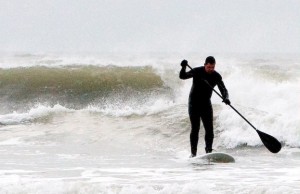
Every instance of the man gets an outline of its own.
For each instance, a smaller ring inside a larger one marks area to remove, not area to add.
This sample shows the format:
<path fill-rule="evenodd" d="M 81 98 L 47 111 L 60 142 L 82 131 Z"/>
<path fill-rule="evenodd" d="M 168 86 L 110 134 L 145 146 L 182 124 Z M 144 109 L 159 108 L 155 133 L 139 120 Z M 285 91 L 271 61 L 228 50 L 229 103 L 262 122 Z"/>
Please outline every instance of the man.
<path fill-rule="evenodd" d="M 217 85 L 223 97 L 223 101 L 226 105 L 230 105 L 229 95 L 225 86 L 219 73 L 215 71 L 215 58 L 211 56 L 208 56 L 205 61 L 204 66 L 195 68 L 187 73 L 185 68 L 188 66 L 188 62 L 184 59 L 181 63 L 182 68 L 179 75 L 180 79 L 186 79 L 193 78 L 193 84 L 190 92 L 189 99 L 189 104 L 188 109 L 191 125 L 190 141 L 191 149 L 191 157 L 195 157 L 197 153 L 198 137 L 199 139 L 200 120 L 201 119 L 205 129 L 205 142 L 206 146 L 205 149 L 206 153 L 212 153 L 212 148 L 214 135 L 213 126 L 213 113 L 211 101 L 212 92 L 214 91 L 211 89 Z"/>

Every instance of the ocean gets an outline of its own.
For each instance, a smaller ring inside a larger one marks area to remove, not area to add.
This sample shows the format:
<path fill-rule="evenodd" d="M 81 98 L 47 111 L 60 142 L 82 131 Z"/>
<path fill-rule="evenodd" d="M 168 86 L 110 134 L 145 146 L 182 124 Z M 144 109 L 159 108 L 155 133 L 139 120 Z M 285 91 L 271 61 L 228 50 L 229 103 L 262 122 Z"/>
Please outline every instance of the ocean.
<path fill-rule="evenodd" d="M 235 159 L 235 163 L 217 163 L 189 159 L 190 152 L 189 139 L 190 125 L 187 107 L 189 91 L 193 80 L 179 80 L 180 60 L 187 59 L 192 67 L 201 66 L 206 56 L 195 54 L 182 55 L 157 53 L 136 55 L 111 53 L 105 54 L 72 55 L 68 54 L 0 54 L 0 193 L 32 193 L 55 194 L 59 193 L 146 194 L 242 193 L 246 194 L 300 193 L 300 78 L 300 58 L 296 56 L 262 54 L 258 55 L 215 55 L 217 61 L 216 70 L 222 75 L 233 106 L 251 122 L 256 128 L 277 138 L 282 144 L 282 150 L 276 154 L 269 152 L 263 145 L 257 133 L 214 93 L 212 98 L 215 134 L 214 149 L 232 155 Z M 203 128 L 201 124 L 198 154 L 204 154 L 204 145 Z"/>

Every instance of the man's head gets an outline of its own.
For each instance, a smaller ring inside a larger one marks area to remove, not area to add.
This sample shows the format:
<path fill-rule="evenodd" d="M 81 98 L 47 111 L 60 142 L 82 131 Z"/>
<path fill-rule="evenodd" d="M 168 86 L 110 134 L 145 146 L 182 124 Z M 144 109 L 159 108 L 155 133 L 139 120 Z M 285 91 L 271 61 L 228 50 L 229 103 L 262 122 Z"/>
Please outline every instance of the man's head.
<path fill-rule="evenodd" d="M 212 56 L 208 56 L 205 61 L 204 66 L 206 73 L 210 74 L 214 72 L 214 70 L 216 62 L 214 57 Z"/>

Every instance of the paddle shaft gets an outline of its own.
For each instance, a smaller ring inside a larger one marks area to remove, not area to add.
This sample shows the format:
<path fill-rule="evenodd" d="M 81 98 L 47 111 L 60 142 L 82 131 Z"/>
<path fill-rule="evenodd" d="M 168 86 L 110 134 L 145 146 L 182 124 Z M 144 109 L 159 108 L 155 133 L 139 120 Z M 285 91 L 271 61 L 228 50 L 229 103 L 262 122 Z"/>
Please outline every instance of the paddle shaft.
<path fill-rule="evenodd" d="M 239 115 L 252 127 L 257 131 L 257 130 L 252 123 L 251 123 L 238 111 L 230 104 L 228 105 Z M 221 94 L 216 91 L 206 80 L 202 80 L 219 96 L 223 101 L 224 99 Z M 187 66 L 192 70 L 194 69 L 188 65 Z"/>

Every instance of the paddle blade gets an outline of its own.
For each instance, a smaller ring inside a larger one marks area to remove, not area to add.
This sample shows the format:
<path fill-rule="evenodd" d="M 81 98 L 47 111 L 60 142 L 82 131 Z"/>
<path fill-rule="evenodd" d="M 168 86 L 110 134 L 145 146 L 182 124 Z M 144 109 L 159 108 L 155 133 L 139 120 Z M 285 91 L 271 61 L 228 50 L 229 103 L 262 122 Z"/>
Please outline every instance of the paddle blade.
<path fill-rule="evenodd" d="M 281 149 L 281 144 L 277 139 L 270 135 L 256 129 L 257 132 L 263 143 L 268 150 L 273 153 L 278 153 Z"/>

